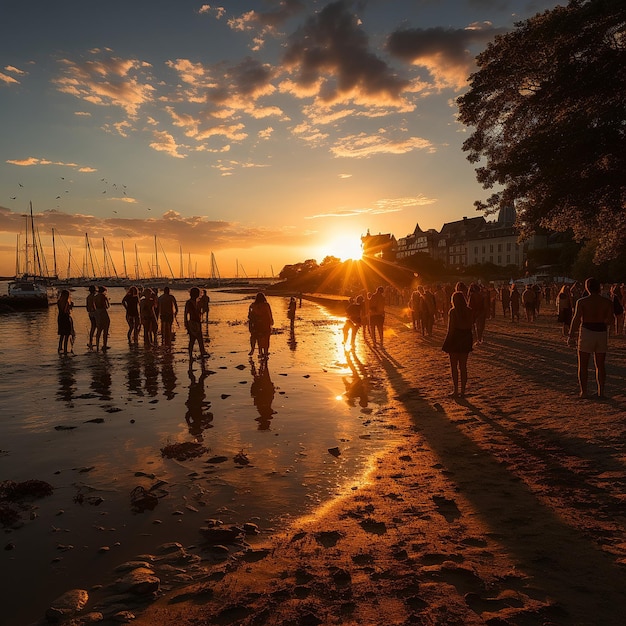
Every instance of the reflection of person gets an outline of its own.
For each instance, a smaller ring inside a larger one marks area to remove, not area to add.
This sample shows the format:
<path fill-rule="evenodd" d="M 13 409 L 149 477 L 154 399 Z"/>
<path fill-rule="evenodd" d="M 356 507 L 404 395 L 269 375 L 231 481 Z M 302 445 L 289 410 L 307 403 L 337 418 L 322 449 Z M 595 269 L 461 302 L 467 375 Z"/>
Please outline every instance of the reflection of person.
<path fill-rule="evenodd" d="M 364 371 L 363 377 L 359 374 L 359 369 L 364 369 L 355 354 L 346 352 L 347 363 L 351 370 L 353 375 L 351 381 L 346 377 L 342 378 L 346 389 L 346 396 L 350 406 L 355 406 L 355 399 L 359 398 L 359 406 L 365 408 L 368 404 L 368 398 L 369 384 L 367 375 Z"/>
<path fill-rule="evenodd" d="M 196 342 L 197 342 L 201 354 L 202 366 L 204 369 L 204 363 L 203 359 L 207 356 L 205 349 L 202 333 L 201 320 L 198 304 L 198 300 L 200 293 L 197 287 L 190 288 L 190 298 L 185 302 L 184 317 L 184 325 L 189 337 L 189 344 L 188 348 L 189 356 L 189 367 L 191 368 L 193 360 L 193 349 Z"/>
<path fill-rule="evenodd" d="M 269 357 L 269 348 L 271 331 L 274 322 L 270 305 L 268 303 L 264 294 L 259 291 L 249 308 L 248 316 L 250 332 L 251 355 L 254 349 L 254 343 L 258 344 L 258 350 L 260 359 Z"/>
<path fill-rule="evenodd" d="M 133 342 L 137 344 L 139 331 L 141 325 L 139 309 L 139 300 L 138 291 L 136 286 L 131 286 L 122 300 L 122 305 L 124 306 L 126 313 L 126 318 L 129 328 L 127 333 L 127 337 L 129 344 L 131 341 L 131 335 L 133 338 Z"/>
<path fill-rule="evenodd" d="M 57 323 L 58 321 L 58 333 L 59 337 L 58 350 L 59 353 L 68 354 L 68 343 L 74 332 L 73 321 L 71 315 L 71 310 L 73 306 L 69 290 L 65 289 L 61 291 L 57 302 L 58 312 Z"/>
<path fill-rule="evenodd" d="M 167 285 L 164 289 L 164 293 L 158 298 L 158 309 L 161 322 L 161 331 L 163 344 L 166 349 L 170 349 L 172 341 L 172 327 L 174 319 L 178 312 L 178 305 L 175 297 L 170 293 L 170 289 Z"/>
<path fill-rule="evenodd" d="M 579 397 L 587 398 L 588 365 L 591 353 L 593 352 L 596 372 L 597 392 L 598 397 L 603 397 L 606 376 L 605 363 L 608 346 L 608 330 L 614 322 L 614 310 L 612 301 L 600 295 L 601 286 L 598 280 L 594 278 L 589 278 L 584 282 L 588 294 L 578 300 L 576 304 L 568 338 L 568 346 L 572 343 L 577 332 L 579 331 L 578 342 L 578 379 L 580 390 Z"/>
<path fill-rule="evenodd" d="M 212 427 L 213 413 L 205 410 L 211 404 L 205 400 L 205 394 L 204 383 L 207 373 L 203 370 L 197 380 L 192 370 L 188 371 L 190 382 L 188 394 L 188 398 L 185 404 L 187 408 L 185 419 L 188 425 L 189 433 L 195 437 L 200 441 L 202 440 L 202 432 L 206 429 Z"/>
<path fill-rule="evenodd" d="M 473 320 L 473 315 L 462 292 L 456 290 L 452 295 L 452 307 L 449 312 L 447 334 L 441 349 L 449 355 L 451 373 L 453 385 L 453 397 L 465 395 L 466 385 L 468 376 L 467 371 L 467 361 L 469 353 L 472 349 L 473 338 L 472 334 Z M 459 395 L 459 373 L 461 386 Z"/>
<path fill-rule="evenodd" d="M 258 430 L 268 430 L 270 426 L 270 422 L 276 412 L 272 408 L 275 392 L 275 386 L 271 380 L 267 361 L 263 360 L 260 365 L 258 373 L 253 362 L 251 360 L 251 372 L 253 377 L 253 381 L 250 390 L 252 396 L 259 415 L 256 419 L 259 423 Z"/>
<path fill-rule="evenodd" d="M 89 290 L 89 294 L 86 299 L 86 307 L 88 316 L 90 323 L 89 340 L 88 347 L 91 348 L 93 347 L 93 338 L 96 331 L 96 326 L 95 309 L 94 300 L 96 292 L 96 288 L 94 285 L 90 285 L 88 289 Z"/>
<path fill-rule="evenodd" d="M 99 350 L 100 337 L 103 337 L 102 351 L 108 350 L 108 341 L 110 322 L 108 311 L 110 304 L 107 294 L 107 288 L 103 286 L 98 286 L 98 292 L 94 298 L 96 329 L 96 350 Z"/>

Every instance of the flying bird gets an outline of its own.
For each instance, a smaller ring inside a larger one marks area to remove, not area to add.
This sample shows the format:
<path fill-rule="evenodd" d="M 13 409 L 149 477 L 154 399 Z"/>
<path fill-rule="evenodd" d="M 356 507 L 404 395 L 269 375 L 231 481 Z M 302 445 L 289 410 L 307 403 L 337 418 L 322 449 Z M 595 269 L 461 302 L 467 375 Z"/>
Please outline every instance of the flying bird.
<path fill-rule="evenodd" d="M 20 183 L 18 183 L 19 187 L 22 187 L 23 189 L 23 185 Z"/>
<path fill-rule="evenodd" d="M 15 200 L 16 198 L 16 196 L 14 196 L 9 198 L 12 200 Z"/>
<path fill-rule="evenodd" d="M 56 199 L 60 199 L 61 197 L 62 196 L 57 196 Z"/>

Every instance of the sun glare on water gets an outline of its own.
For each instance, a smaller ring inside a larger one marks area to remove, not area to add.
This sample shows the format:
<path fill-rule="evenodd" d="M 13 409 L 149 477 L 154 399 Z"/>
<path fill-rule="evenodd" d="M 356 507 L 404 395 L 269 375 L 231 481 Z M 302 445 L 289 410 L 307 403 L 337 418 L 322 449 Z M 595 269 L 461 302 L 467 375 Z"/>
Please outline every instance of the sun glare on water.
<path fill-rule="evenodd" d="M 320 256 L 321 260 L 327 256 L 331 256 L 338 257 L 341 261 L 354 260 L 359 260 L 362 256 L 362 249 L 360 235 L 342 235 L 333 239 L 322 246 Z"/>

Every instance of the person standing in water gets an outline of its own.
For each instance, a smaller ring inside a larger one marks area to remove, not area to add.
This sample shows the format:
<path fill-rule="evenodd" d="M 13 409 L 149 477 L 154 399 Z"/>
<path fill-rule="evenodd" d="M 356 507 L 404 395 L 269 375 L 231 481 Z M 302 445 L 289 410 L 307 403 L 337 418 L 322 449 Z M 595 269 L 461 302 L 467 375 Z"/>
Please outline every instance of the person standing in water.
<path fill-rule="evenodd" d="M 203 339 L 201 321 L 201 316 L 198 303 L 200 292 L 197 287 L 190 288 L 190 298 L 185 302 L 184 317 L 184 326 L 187 331 L 189 338 L 189 344 L 188 348 L 189 358 L 189 367 L 192 368 L 193 358 L 193 347 L 197 341 L 200 352 L 200 358 L 202 362 L 202 366 L 204 369 L 204 358 L 209 355 L 206 353 Z"/>
<path fill-rule="evenodd" d="M 138 342 L 139 330 L 141 326 L 141 322 L 139 310 L 139 300 L 138 291 L 136 286 L 131 286 L 122 300 L 122 305 L 124 306 L 126 313 L 126 320 L 129 328 L 127 334 L 127 338 L 130 345 L 132 336 L 134 344 Z"/>
<path fill-rule="evenodd" d="M 74 334 L 74 330 L 73 321 L 71 315 L 71 310 L 73 306 L 69 290 L 65 289 L 61 291 L 57 302 L 58 312 L 58 332 L 59 338 L 58 349 L 58 353 L 68 355 L 68 343 L 70 339 Z"/>
<path fill-rule="evenodd" d="M 178 312 L 178 305 L 175 297 L 170 294 L 170 288 L 167 286 L 163 289 L 164 293 L 158 298 L 158 310 L 161 321 L 161 330 L 163 346 L 167 349 L 170 349 L 172 344 L 172 328 L 173 322 Z"/>
<path fill-rule="evenodd" d="M 94 335 L 96 331 L 96 326 L 95 307 L 94 300 L 96 293 L 96 289 L 95 285 L 90 285 L 88 289 L 89 293 L 86 299 L 86 307 L 90 324 L 89 336 L 89 340 L 88 347 L 91 348 L 93 347 L 93 341 Z"/>
<path fill-rule="evenodd" d="M 103 336 L 103 341 L 102 350 L 105 351 L 109 349 L 108 345 L 108 341 L 110 322 L 110 318 L 108 312 L 110 305 L 109 299 L 106 293 L 107 288 L 103 286 L 100 286 L 97 293 L 94 298 L 96 326 L 96 350 L 99 351 L 100 337 Z"/>
<path fill-rule="evenodd" d="M 269 351 L 270 339 L 272 328 L 274 322 L 271 308 L 264 294 L 259 292 L 250 306 L 248 315 L 251 337 L 250 341 L 251 345 L 251 353 L 253 352 L 255 342 L 258 346 L 259 358 L 266 359 L 269 355 Z"/>

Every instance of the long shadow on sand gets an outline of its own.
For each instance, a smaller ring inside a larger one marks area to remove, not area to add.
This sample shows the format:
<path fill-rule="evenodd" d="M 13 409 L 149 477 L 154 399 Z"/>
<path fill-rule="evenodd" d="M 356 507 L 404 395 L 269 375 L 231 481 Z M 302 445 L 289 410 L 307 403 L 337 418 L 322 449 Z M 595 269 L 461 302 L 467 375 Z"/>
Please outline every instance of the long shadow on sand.
<path fill-rule="evenodd" d="M 397 397 L 412 417 L 414 430 L 423 436 L 426 442 L 442 463 L 449 479 L 454 481 L 459 491 L 490 531 L 489 535 L 503 546 L 521 570 L 533 578 L 535 585 L 563 607 L 569 617 L 559 620 L 563 624 L 596 624 L 615 625 L 624 623 L 623 609 L 626 605 L 626 576 L 611 556 L 594 545 L 593 540 L 571 527 L 497 459 L 465 434 L 449 418 L 442 406 L 433 407 L 386 356 L 386 349 L 378 352 L 380 363 Z"/>

